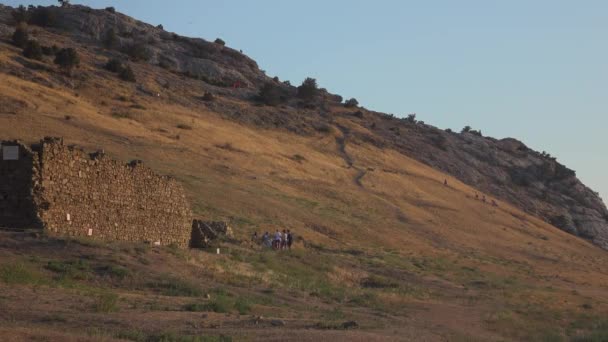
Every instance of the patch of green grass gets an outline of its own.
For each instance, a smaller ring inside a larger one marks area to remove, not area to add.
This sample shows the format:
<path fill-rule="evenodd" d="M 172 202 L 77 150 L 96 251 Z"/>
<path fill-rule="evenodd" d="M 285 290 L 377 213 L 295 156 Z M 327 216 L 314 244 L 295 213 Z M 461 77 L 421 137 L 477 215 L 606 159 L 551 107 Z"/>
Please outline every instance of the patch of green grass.
<path fill-rule="evenodd" d="M 231 337 L 222 335 L 218 336 L 202 336 L 182 335 L 171 332 L 167 332 L 152 334 L 147 334 L 141 331 L 130 330 L 128 331 L 122 331 L 114 334 L 114 338 L 138 342 L 233 342 Z"/>
<path fill-rule="evenodd" d="M 234 304 L 234 308 L 242 315 L 248 314 L 251 310 L 251 304 L 249 300 L 243 297 L 238 297 Z"/>
<path fill-rule="evenodd" d="M 45 282 L 44 277 L 40 273 L 33 270 L 26 265 L 22 263 L 16 263 L 14 264 L 8 264 L 0 266 L 0 280 L 5 283 L 11 285 L 39 285 Z"/>
<path fill-rule="evenodd" d="M 248 314 L 251 310 L 251 301 L 244 297 L 239 297 L 235 299 L 224 293 L 214 293 L 211 300 L 205 303 L 191 303 L 184 306 L 184 311 L 197 312 L 206 312 L 227 313 L 235 311 L 242 315 Z"/>
<path fill-rule="evenodd" d="M 365 288 L 380 289 L 391 289 L 398 288 L 399 284 L 392 280 L 385 277 L 375 275 L 371 275 L 371 276 L 366 278 L 361 281 L 361 286 Z"/>
<path fill-rule="evenodd" d="M 112 115 L 112 117 L 119 119 L 122 119 L 131 118 L 131 113 L 127 112 L 113 112 Z"/>
<path fill-rule="evenodd" d="M 131 274 L 130 270 L 126 268 L 120 266 L 112 265 L 108 265 L 101 267 L 98 269 L 101 274 L 105 275 L 122 280 L 130 276 Z"/>
<path fill-rule="evenodd" d="M 91 274 L 91 266 L 85 261 L 80 259 L 76 261 L 49 261 L 46 266 L 46 270 L 47 269 L 58 274 L 59 279 L 65 278 L 75 280 L 86 280 L 90 278 Z"/>
<path fill-rule="evenodd" d="M 202 295 L 202 289 L 197 285 L 181 279 L 175 278 L 171 276 L 166 275 L 158 279 L 148 283 L 146 287 L 159 291 L 163 295 L 170 296 L 198 297 Z"/>
<path fill-rule="evenodd" d="M 117 294 L 109 292 L 105 292 L 96 296 L 93 307 L 95 312 L 106 313 L 117 311 L 118 307 L 118 303 L 119 297 Z"/>

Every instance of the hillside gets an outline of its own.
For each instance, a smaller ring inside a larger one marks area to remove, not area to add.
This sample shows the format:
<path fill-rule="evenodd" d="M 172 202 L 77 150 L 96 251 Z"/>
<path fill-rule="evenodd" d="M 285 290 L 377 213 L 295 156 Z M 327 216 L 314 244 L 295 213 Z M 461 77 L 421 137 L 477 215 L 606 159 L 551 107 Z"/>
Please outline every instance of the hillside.
<path fill-rule="evenodd" d="M 14 28 L 10 8 L 0 6 L 0 138 L 33 142 L 44 136 L 63 136 L 66 142 L 90 150 L 100 149 L 120 160 L 140 159 L 160 173 L 172 175 L 184 184 L 197 217 L 231 222 L 237 240 L 224 242 L 220 256 L 201 251 L 179 251 L 168 248 L 51 239 L 32 234 L 2 232 L 0 238 L 1 334 L 17 340 L 49 335 L 52 341 L 98 339 L 162 340 L 162 336 L 211 335 L 256 340 L 471 340 L 567 339 L 605 337 L 607 327 L 608 271 L 606 249 L 607 211 L 602 201 L 564 166 L 512 139 L 498 141 L 471 133 L 457 134 L 360 108 L 345 108 L 335 96 L 324 91 L 311 106 L 294 97 L 295 88 L 264 75 L 255 62 L 235 50 L 201 40 L 180 37 L 117 13 L 76 6 L 50 9 L 55 17 L 52 27 L 28 26 L 30 36 L 45 44 L 77 49 L 81 65 L 69 76 L 61 72 L 47 55 L 40 62 L 23 57 L 20 49 L 9 43 Z M 295 231 L 298 238 L 294 252 L 261 251 L 247 241 L 251 233 L 285 228 Z M 103 68 L 110 58 L 129 59 L 121 50 L 139 40 L 149 48 L 147 61 L 129 61 L 137 81 L 127 83 Z M 286 100 L 279 106 L 264 106 L 252 100 L 266 82 L 275 82 Z M 110 27 L 118 33 L 116 46 L 109 49 L 102 44 Z M 343 329 L 342 323 L 355 320 L 360 329 Z M 213 101 L 204 101 L 205 93 L 215 94 Z"/>

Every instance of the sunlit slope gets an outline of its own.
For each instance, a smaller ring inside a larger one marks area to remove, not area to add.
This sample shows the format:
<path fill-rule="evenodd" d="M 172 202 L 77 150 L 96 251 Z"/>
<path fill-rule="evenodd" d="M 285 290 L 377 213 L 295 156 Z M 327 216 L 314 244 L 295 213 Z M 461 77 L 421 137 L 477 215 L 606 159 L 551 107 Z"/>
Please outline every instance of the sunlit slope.
<path fill-rule="evenodd" d="M 590 270 L 601 271 L 604 253 L 588 243 L 560 231 L 501 202 L 494 208 L 488 195 L 486 204 L 475 198 L 476 190 L 390 149 L 381 149 L 350 139 L 349 130 L 364 129 L 337 122 L 330 134 L 305 137 L 277 131 L 254 129 L 223 120 L 206 109 L 190 109 L 167 104 L 161 99 L 132 95 L 127 99 L 147 109 L 133 109 L 129 118 L 111 116 L 114 103 L 123 90 L 107 79 L 95 88 L 83 88 L 76 93 L 46 87 L 11 76 L 0 75 L 0 95 L 22 103 L 17 113 L 0 115 L 0 133 L 2 137 L 33 141 L 44 136 L 63 136 L 68 144 L 74 144 L 90 150 L 102 148 L 112 156 L 124 160 L 139 159 L 161 172 L 173 175 L 185 184 L 197 215 L 205 218 L 230 220 L 242 236 L 254 231 L 290 228 L 308 242 L 330 246 L 395 249 L 407 254 L 455 253 L 467 257 L 481 255 L 529 265 L 551 277 L 559 270 L 581 280 Z M 177 129 L 178 124 L 186 124 L 192 129 Z"/>
<path fill-rule="evenodd" d="M 506 335 L 518 341 L 542 328 L 552 331 L 559 324 L 573 324 L 582 316 L 590 322 L 607 315 L 608 267 L 606 252 L 581 239 L 571 236 L 499 200 L 493 207 L 491 196 L 484 194 L 436 170 L 389 148 L 381 148 L 355 138 L 367 129 L 339 114 L 343 108 L 328 108 L 333 122 L 327 131 L 304 135 L 238 124 L 224 118 L 226 110 L 246 112 L 255 104 L 219 95 L 211 105 L 198 100 L 204 93 L 195 82 L 152 66 L 132 63 L 145 92 L 137 84 L 125 83 L 99 67 L 108 59 L 95 53 L 93 49 L 80 49 L 83 63 L 73 77 L 58 76 L 57 72 L 27 67 L 15 48 L 2 44 L 0 67 L 6 72 L 0 73 L 0 138 L 34 142 L 45 136 L 63 136 L 66 142 L 90 150 L 104 149 L 110 156 L 125 161 L 140 159 L 160 173 L 173 175 L 184 184 L 196 215 L 205 219 L 230 221 L 240 240 L 248 240 L 250 233 L 290 228 L 297 235 L 296 248 L 307 250 L 302 254 L 327 263 L 328 271 L 310 270 L 336 287 L 346 287 L 358 295 L 367 276 L 376 275 L 399 282 L 397 290 L 377 289 L 377 302 L 360 306 L 386 305 L 385 311 L 408 320 L 402 325 L 434 333 L 442 330 L 491 339 Z M 263 272 L 252 272 L 252 261 L 246 258 L 227 268 L 207 260 L 200 268 L 209 269 L 216 281 L 226 283 L 234 277 L 244 275 L 260 279 L 259 287 L 284 286 L 279 292 L 293 289 Z M 279 108 L 286 115 L 298 114 L 295 108 Z M 307 310 L 292 307 L 294 317 Z M 172 85 L 167 90 L 158 85 L 166 80 Z M 259 252 L 248 249 L 253 261 Z M 289 262 L 300 265 L 296 255 Z M 184 262 L 183 270 L 193 265 Z"/>

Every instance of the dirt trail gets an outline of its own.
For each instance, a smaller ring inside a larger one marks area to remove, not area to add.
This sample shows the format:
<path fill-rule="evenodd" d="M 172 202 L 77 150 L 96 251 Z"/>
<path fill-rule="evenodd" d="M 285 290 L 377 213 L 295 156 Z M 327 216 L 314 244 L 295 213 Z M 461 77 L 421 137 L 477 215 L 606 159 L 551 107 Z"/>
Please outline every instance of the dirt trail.
<path fill-rule="evenodd" d="M 368 172 L 366 170 L 356 166 L 353 159 L 346 150 L 346 143 L 348 138 L 350 134 L 350 129 L 338 124 L 337 127 L 342 133 L 342 137 L 337 137 L 336 140 L 340 154 L 350 168 L 352 168 L 357 171 L 357 173 L 354 178 L 354 182 L 358 187 L 364 188 L 363 183 L 362 185 L 362 180 Z"/>

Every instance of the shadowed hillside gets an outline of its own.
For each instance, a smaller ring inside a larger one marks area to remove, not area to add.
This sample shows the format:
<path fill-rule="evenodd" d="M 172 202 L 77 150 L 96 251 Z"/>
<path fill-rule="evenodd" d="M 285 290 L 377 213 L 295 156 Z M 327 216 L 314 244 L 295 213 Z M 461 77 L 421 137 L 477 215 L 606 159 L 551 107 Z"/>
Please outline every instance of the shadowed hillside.
<path fill-rule="evenodd" d="M 81 64 L 69 74 L 53 63 L 53 57 L 27 58 L 10 41 L 14 23 L 10 8 L 0 6 L 0 137 L 33 142 L 44 136 L 63 136 L 66 142 L 89 150 L 104 149 L 107 154 L 124 161 L 138 159 L 159 172 L 172 175 L 184 185 L 196 215 L 209 220 L 226 220 L 235 228 L 236 240 L 222 242 L 223 255 L 145 246 L 61 240 L 16 232 L 0 236 L 2 307 L 0 334 L 26 340 L 35 336 L 51 336 L 52 340 L 103 338 L 141 341 L 180 340 L 206 334 L 210 339 L 300 340 L 544 340 L 605 337 L 607 327 L 608 271 L 605 251 L 586 240 L 606 248 L 606 209 L 598 196 L 579 182 L 573 172 L 544 154 L 535 153 L 516 140 L 484 138 L 475 132 L 451 133 L 411 119 L 399 119 L 360 108 L 345 107 L 337 96 L 322 91 L 310 101 L 299 95 L 296 88 L 265 76 L 249 58 L 220 44 L 180 37 L 114 12 L 76 7 L 50 9 L 54 19 L 50 27 L 29 24 L 28 34 L 45 45 L 76 48 Z M 262 250 L 249 242 L 250 233 L 288 228 L 297 233 L 295 251 L 278 253 Z M 112 57 L 131 67 L 136 82 L 124 80 L 104 67 Z M 258 90 L 271 83 L 278 102 L 263 106 Z M 105 43 L 111 29 L 117 37 L 111 45 Z M 556 228 L 548 222 L 588 240 L 581 239 Z M 146 48 L 142 58 L 132 49 Z"/>

